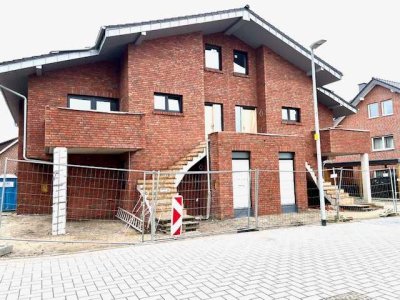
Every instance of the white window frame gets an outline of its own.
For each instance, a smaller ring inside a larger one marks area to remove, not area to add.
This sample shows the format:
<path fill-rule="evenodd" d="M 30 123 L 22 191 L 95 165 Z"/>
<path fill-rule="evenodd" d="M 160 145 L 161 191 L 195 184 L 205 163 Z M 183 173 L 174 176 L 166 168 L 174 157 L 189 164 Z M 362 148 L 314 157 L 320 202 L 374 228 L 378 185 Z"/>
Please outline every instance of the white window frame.
<path fill-rule="evenodd" d="M 374 137 L 371 139 L 372 151 L 377 152 L 382 151 L 386 151 L 395 150 L 394 139 L 393 135 L 384 135 L 386 136 Z M 393 147 L 391 148 L 386 148 L 385 142 L 385 138 L 388 138 L 386 137 L 391 137 L 393 141 Z M 374 140 L 377 139 L 381 139 L 382 143 L 382 149 L 375 149 L 374 146 Z"/>
<path fill-rule="evenodd" d="M 389 116 L 394 114 L 394 110 L 393 101 L 392 99 L 387 99 L 389 100 L 385 100 L 381 102 L 381 106 L 382 116 Z M 392 113 L 388 114 L 386 114 L 384 108 L 384 103 L 386 102 L 391 102 L 392 104 Z"/>
<path fill-rule="evenodd" d="M 219 103 L 207 102 L 205 104 L 205 109 L 207 109 L 207 107 L 211 107 L 212 110 L 211 131 L 205 134 L 209 134 L 215 132 L 219 132 L 223 131 L 223 104 Z M 205 122 L 206 120 L 206 115 L 205 117 Z M 206 125 L 206 130 L 207 128 L 207 123 Z"/>
<path fill-rule="evenodd" d="M 376 102 L 374 103 L 368 104 L 367 108 L 368 110 L 368 118 L 371 119 L 377 118 L 380 117 L 379 104 L 380 103 Z M 373 105 L 377 105 L 378 112 L 377 116 L 373 116 L 372 118 L 371 113 L 370 107 Z"/>
<path fill-rule="evenodd" d="M 257 133 L 257 108 L 255 107 L 236 105 L 235 108 L 235 130 L 236 132 L 249 133 Z M 244 129 L 243 118 L 243 111 L 254 111 L 254 120 L 255 122 L 253 130 L 248 130 Z"/>

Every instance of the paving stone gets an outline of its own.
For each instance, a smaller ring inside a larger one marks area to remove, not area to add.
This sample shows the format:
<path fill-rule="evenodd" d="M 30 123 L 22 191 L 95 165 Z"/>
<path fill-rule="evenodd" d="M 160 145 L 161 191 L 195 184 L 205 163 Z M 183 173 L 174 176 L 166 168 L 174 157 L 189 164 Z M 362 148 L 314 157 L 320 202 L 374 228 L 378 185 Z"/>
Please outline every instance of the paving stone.
<path fill-rule="evenodd" d="M 0 259 L 0 299 L 31 299 L 35 298 L 84 299 L 239 299 L 318 299 L 341 300 L 400 299 L 400 254 L 400 217 L 340 224 L 330 224 L 326 227 L 310 226 L 263 231 L 240 234 L 203 237 L 176 242 L 168 242 L 60 256 L 19 259 Z"/>

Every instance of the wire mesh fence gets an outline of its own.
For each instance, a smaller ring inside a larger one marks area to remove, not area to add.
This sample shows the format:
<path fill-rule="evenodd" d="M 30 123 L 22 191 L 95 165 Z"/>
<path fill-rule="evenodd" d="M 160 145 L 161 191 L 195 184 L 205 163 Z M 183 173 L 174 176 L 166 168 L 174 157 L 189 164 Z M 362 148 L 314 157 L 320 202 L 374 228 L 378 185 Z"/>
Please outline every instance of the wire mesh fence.
<path fill-rule="evenodd" d="M 5 167 L 1 195 L 0 239 L 26 243 L 20 247 L 22 253 L 30 253 L 31 242 L 60 242 L 64 244 L 82 244 L 87 246 L 73 246 L 79 249 L 92 249 L 103 245 L 130 244 L 154 240 L 178 238 L 170 235 L 173 219 L 173 199 L 177 194 L 183 197 L 182 237 L 249 231 L 285 226 L 296 226 L 320 223 L 319 191 L 314 174 L 309 171 L 277 170 L 211 171 L 178 172 L 173 170 L 161 171 L 146 171 L 73 165 L 66 165 L 65 185 L 60 184 L 60 168 L 54 163 L 8 160 L 7 164 L 17 164 L 17 173 L 13 180 Z M 323 188 L 328 220 L 333 222 L 393 215 L 397 214 L 398 184 L 395 169 L 372 170 L 370 174 L 371 199 L 367 201 L 364 194 L 363 180 L 365 174 L 355 169 L 335 169 L 325 170 L 330 176 L 325 179 Z M 54 234 L 54 227 L 65 220 L 65 234 Z M 6 202 L 15 204 L 4 210 Z M 14 179 L 14 188 L 10 188 Z"/>
<path fill-rule="evenodd" d="M 339 168 L 330 170 L 331 178 L 330 182 L 325 182 L 325 191 L 326 197 L 329 201 L 332 209 L 336 214 L 333 220 L 340 221 L 348 221 L 356 219 L 364 219 L 382 217 L 397 216 L 398 188 L 399 182 L 394 168 L 388 168 L 376 169 L 372 171 L 362 171 L 356 168 L 350 169 Z"/>

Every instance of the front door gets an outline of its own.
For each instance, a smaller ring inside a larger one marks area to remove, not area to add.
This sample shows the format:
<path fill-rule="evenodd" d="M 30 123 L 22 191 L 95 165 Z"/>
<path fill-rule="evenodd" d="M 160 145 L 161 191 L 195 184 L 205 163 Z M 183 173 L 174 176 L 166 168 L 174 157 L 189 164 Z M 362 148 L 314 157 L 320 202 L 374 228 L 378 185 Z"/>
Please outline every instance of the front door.
<path fill-rule="evenodd" d="M 249 175 L 250 166 L 249 159 L 238 159 L 232 158 L 232 166 L 233 198 L 233 204 L 235 213 L 235 217 L 247 216 L 250 203 L 250 173 Z"/>
<path fill-rule="evenodd" d="M 296 212 L 297 210 L 295 199 L 295 193 L 294 170 L 294 161 L 292 157 L 291 158 L 289 154 L 281 156 L 285 158 L 280 158 L 279 163 L 280 192 L 282 212 Z"/>

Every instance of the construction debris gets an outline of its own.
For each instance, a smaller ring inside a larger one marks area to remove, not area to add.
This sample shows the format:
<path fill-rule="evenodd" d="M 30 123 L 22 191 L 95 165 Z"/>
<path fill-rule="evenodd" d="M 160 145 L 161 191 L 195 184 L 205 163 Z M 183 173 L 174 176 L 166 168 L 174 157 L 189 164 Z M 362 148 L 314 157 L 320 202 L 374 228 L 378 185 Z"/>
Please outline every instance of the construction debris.
<path fill-rule="evenodd" d="M 388 217 L 399 216 L 399 213 L 396 212 L 392 209 L 386 209 L 386 210 L 378 216 L 383 217 Z"/>

